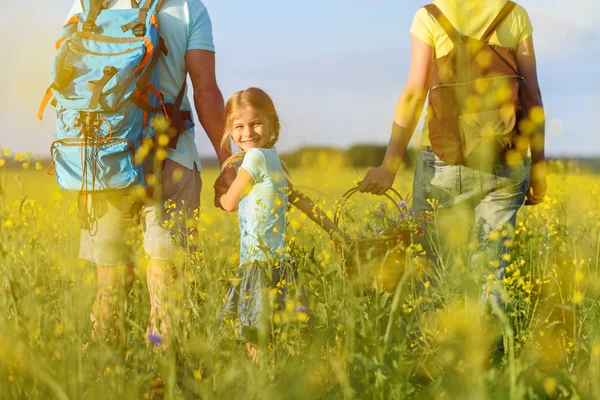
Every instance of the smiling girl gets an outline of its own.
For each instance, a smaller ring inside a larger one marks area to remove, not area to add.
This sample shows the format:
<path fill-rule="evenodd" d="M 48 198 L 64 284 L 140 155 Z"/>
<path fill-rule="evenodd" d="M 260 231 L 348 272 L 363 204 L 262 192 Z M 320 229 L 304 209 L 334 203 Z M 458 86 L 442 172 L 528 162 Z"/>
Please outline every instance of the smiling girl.
<path fill-rule="evenodd" d="M 242 151 L 234 155 L 224 164 L 224 168 L 243 159 L 237 176 L 228 191 L 220 200 L 223 209 L 230 212 L 238 211 L 240 234 L 240 254 L 239 283 L 232 285 L 228 292 L 222 316 L 234 321 L 239 335 L 246 340 L 248 353 L 254 362 L 257 358 L 257 351 L 253 344 L 255 335 L 265 318 L 264 311 L 267 307 L 262 298 L 272 288 L 277 288 L 281 296 L 274 304 L 275 312 L 279 306 L 284 309 L 288 289 L 296 283 L 296 272 L 294 263 L 286 249 L 285 232 L 287 221 L 288 204 L 292 204 L 330 234 L 341 234 L 336 225 L 321 211 L 315 207 L 313 201 L 294 188 L 287 178 L 285 168 L 280 160 L 274 147 L 279 137 L 280 123 L 273 101 L 265 92 L 257 88 L 250 88 L 236 93 L 228 100 L 225 111 L 226 122 L 223 145 L 229 147 L 231 139 Z"/>

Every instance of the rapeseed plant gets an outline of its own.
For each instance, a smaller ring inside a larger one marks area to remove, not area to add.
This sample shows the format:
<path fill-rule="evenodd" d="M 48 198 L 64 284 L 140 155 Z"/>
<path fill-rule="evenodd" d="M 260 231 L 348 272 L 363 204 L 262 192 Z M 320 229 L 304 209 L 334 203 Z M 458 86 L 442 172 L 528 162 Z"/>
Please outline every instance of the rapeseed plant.
<path fill-rule="evenodd" d="M 239 263 L 237 219 L 213 209 L 210 190 L 203 191 L 203 207 L 187 216 L 178 204 L 166 205 L 173 218 L 165 218 L 165 224 L 178 224 L 178 285 L 173 295 L 177 300 L 169 310 L 174 320 L 174 349 L 162 352 L 159 336 L 149 337 L 146 331 L 149 296 L 145 284 L 146 265 L 139 226 L 132 226 L 126 241 L 139 254 L 131 290 L 117 290 L 110 314 L 122 334 L 97 344 L 91 340 L 88 316 L 94 299 L 96 280 L 94 267 L 76 259 L 79 231 L 76 196 L 56 191 L 54 181 L 42 174 L 33 156 L 2 149 L 0 161 L 10 159 L 28 167 L 8 170 L 6 161 L 0 165 L 0 333 L 0 398 L 147 398 L 157 377 L 165 379 L 164 393 L 171 398 L 410 398 L 415 397 L 480 398 L 600 398 L 600 177 L 578 173 L 573 166 L 557 162 L 551 169 L 549 197 L 539 207 L 522 209 L 515 230 L 503 229 L 489 233 L 487 239 L 504 243 L 509 251 L 491 256 L 481 255 L 468 234 L 458 235 L 436 271 L 424 260 L 422 247 L 413 243 L 406 250 L 406 272 L 392 294 L 376 286 L 357 294 L 354 284 L 345 278 L 341 260 L 331 240 L 299 212 L 290 209 L 284 253 L 295 258 L 300 274 L 295 286 L 286 281 L 267 294 L 270 330 L 258 333 L 262 355 L 259 365 L 253 366 L 235 337 L 236 321 L 217 315 Z M 345 168 L 322 171 L 292 171 L 296 185 L 316 199 L 316 205 L 333 217 L 342 194 L 351 187 L 358 173 Z M 365 225 L 364 206 L 377 202 L 367 196 L 348 205 L 357 211 L 347 213 L 348 233 L 358 235 Z M 480 293 L 500 288 L 505 307 L 490 311 L 480 301 Z M 442 225 L 444 208 L 432 200 L 431 221 Z M 406 171 L 398 178 L 400 193 L 410 193 L 411 177 Z M 277 298 L 286 289 L 294 296 L 284 309 L 277 309 Z M 488 271 L 503 262 L 507 264 L 502 281 Z M 217 171 L 205 170 L 202 178 L 208 183 L 216 177 Z M 492 357 L 499 339 L 505 345 Z M 220 322 L 228 334 L 218 335 Z M 302 303 L 301 290 L 306 293 L 307 304 Z"/>

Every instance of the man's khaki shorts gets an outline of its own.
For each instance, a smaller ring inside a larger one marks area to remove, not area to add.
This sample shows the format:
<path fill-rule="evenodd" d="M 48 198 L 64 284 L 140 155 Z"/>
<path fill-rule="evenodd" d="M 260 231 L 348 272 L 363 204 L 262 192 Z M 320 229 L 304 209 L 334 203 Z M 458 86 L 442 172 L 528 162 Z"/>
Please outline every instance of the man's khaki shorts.
<path fill-rule="evenodd" d="M 167 158 L 162 173 L 162 217 L 157 212 L 157 206 L 142 206 L 139 210 L 143 236 L 143 243 L 145 252 L 151 259 L 160 260 L 172 260 L 176 247 L 176 242 L 173 238 L 177 236 L 176 228 L 182 224 L 171 223 L 170 219 L 180 217 L 182 210 L 184 215 L 191 217 L 194 210 L 200 208 L 200 196 L 202 184 L 200 173 L 197 169 L 191 170 Z M 132 216 L 127 210 L 127 204 L 132 205 L 134 201 L 121 195 L 107 195 L 95 200 L 105 202 L 98 209 L 102 210 L 101 215 L 97 220 L 97 225 L 92 229 L 82 228 L 79 253 L 80 258 L 102 265 L 109 266 L 131 263 L 135 260 L 135 252 L 133 248 L 136 226 L 132 226 L 131 221 L 137 221 L 136 215 Z M 174 203 L 177 207 L 170 210 L 165 209 L 165 203 L 170 201 Z"/>

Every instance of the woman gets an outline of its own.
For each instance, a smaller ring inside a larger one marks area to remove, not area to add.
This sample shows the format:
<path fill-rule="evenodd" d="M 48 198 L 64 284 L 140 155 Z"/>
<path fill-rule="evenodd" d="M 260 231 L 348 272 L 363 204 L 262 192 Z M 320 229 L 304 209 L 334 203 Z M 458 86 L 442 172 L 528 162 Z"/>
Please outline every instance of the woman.
<path fill-rule="evenodd" d="M 476 228 L 482 249 L 505 253 L 504 240 L 487 240 L 490 234 L 508 224 L 514 226 L 517 212 L 522 204 L 533 205 L 542 202 L 546 189 L 546 179 L 544 165 L 544 118 L 541 95 L 538 84 L 531 23 L 524 8 L 506 0 L 436 0 L 431 4 L 417 11 L 411 30 L 412 40 L 412 59 L 407 83 L 395 111 L 392 133 L 384 160 L 380 167 L 369 170 L 359 186 L 361 191 L 381 195 L 391 187 L 421 114 L 425 99 L 429 93 L 429 108 L 415 174 L 413 193 L 413 208 L 421 215 L 439 208 L 452 219 L 450 235 L 436 234 L 446 240 L 469 230 L 458 222 L 464 221 L 464 214 L 454 211 L 467 211 L 469 228 Z M 415 236 L 414 241 L 422 245 L 429 256 L 434 257 L 431 243 L 434 236 L 431 224 L 423 222 L 424 236 Z M 441 262 L 447 246 L 436 246 L 434 251 Z M 504 263 L 500 263 L 495 274 L 502 280 L 504 272 Z M 531 151 L 531 161 L 526 155 L 528 147 Z"/>

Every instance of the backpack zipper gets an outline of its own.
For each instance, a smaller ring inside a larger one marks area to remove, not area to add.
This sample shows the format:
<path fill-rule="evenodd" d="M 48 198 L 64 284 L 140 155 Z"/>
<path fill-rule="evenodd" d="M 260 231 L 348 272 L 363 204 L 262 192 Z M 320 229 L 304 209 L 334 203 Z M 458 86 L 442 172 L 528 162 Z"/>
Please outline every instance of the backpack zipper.
<path fill-rule="evenodd" d="M 464 82 L 448 83 L 444 83 L 433 86 L 429 89 L 431 91 L 438 88 L 454 86 L 459 86 L 472 84 L 478 81 L 486 80 L 503 79 L 515 78 L 523 81 L 523 83 L 527 83 L 526 82 L 525 78 L 519 75 L 503 75 L 501 76 L 493 77 L 476 79 L 476 80 Z"/>
<path fill-rule="evenodd" d="M 71 138 L 67 138 L 69 139 L 64 139 L 58 140 L 53 143 L 51 147 L 51 152 L 55 148 L 57 143 L 58 143 L 67 147 L 82 147 L 84 143 L 81 139 Z M 128 139 L 122 138 L 112 138 L 110 142 L 101 143 L 95 144 L 89 144 L 89 146 L 98 146 L 96 147 L 112 145 L 116 142 L 126 143 L 129 145 L 129 149 L 133 157 L 135 156 L 134 143 Z"/>

